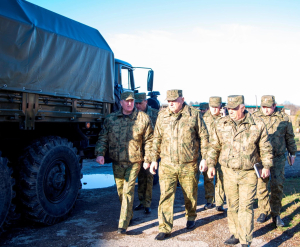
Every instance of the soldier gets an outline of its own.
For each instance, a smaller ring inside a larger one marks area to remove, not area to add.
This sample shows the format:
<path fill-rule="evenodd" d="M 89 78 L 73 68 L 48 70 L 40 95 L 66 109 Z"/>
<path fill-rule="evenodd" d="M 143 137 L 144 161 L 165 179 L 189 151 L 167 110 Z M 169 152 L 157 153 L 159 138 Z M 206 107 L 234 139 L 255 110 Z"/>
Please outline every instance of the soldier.
<path fill-rule="evenodd" d="M 121 94 L 121 99 L 120 103 L 122 108 L 118 111 L 107 116 L 104 122 L 103 128 L 100 133 L 98 141 L 96 145 L 95 152 L 97 157 L 96 161 L 100 164 L 105 164 L 104 156 L 107 150 L 109 150 L 109 155 L 113 162 L 113 171 L 119 197 L 121 204 L 121 209 L 118 230 L 117 232 L 121 234 L 125 234 L 133 215 L 132 211 L 134 195 L 135 182 L 143 161 L 145 166 L 148 166 L 150 161 L 151 161 L 150 154 L 152 147 L 153 129 L 151 121 L 148 115 L 143 112 L 137 110 L 134 106 L 134 93 L 131 91 L 126 91 Z"/>
<path fill-rule="evenodd" d="M 208 142 L 208 135 L 207 130 L 199 111 L 193 107 L 189 107 L 184 101 L 182 90 L 168 90 L 167 93 L 168 108 L 161 110 L 159 113 L 155 128 L 154 134 L 152 154 L 152 163 L 149 171 L 154 175 L 157 168 L 157 161 L 160 156 L 161 158 L 159 173 L 160 181 L 159 179 L 161 193 L 158 211 L 159 225 L 159 234 L 154 238 L 157 240 L 162 240 L 170 236 L 173 225 L 173 208 L 177 182 L 179 180 L 181 185 L 185 203 L 187 223 L 187 229 L 192 229 L 195 225 L 198 185 L 197 177 L 199 148 L 203 159 L 200 164 L 200 169 L 202 172 L 207 170 L 205 159 Z"/>
<path fill-rule="evenodd" d="M 209 209 L 213 207 L 213 199 L 215 194 L 216 211 L 224 211 L 223 205 L 224 203 L 224 198 L 225 196 L 223 184 L 223 174 L 221 170 L 221 166 L 218 162 L 216 165 L 216 183 L 214 187 L 213 179 L 209 179 L 206 171 L 203 173 L 204 177 L 205 199 L 206 197 L 207 203 L 204 208 L 205 209 Z M 209 135 L 211 132 L 212 125 L 215 120 L 221 117 L 221 113 L 220 112 L 222 105 L 222 101 L 221 97 L 215 96 L 209 98 L 209 110 L 204 114 L 203 119 L 205 123 L 208 130 Z"/>
<path fill-rule="evenodd" d="M 200 102 L 199 108 L 201 113 L 201 117 L 202 116 L 207 112 L 209 108 L 209 104 L 205 102 L 201 103 Z"/>
<path fill-rule="evenodd" d="M 264 223 L 271 207 L 271 214 L 273 221 L 276 226 L 284 226 L 284 222 L 280 219 L 281 202 L 283 194 L 284 172 L 285 161 L 286 159 L 285 154 L 286 148 L 291 155 L 291 162 L 293 165 L 295 158 L 295 154 L 297 150 L 294 138 L 294 134 L 292 124 L 287 114 L 280 112 L 276 106 L 275 97 L 270 95 L 266 95 L 261 97 L 261 109 L 253 114 L 253 115 L 261 118 L 266 125 L 273 149 L 274 164 L 270 171 L 271 171 L 270 189 L 271 189 L 270 198 L 269 195 L 268 186 L 269 178 L 263 179 L 259 178 L 257 188 L 258 206 L 260 211 L 260 215 L 256 221 L 260 223 Z"/>
<path fill-rule="evenodd" d="M 254 217 L 253 205 L 257 183 L 257 177 L 253 165 L 261 161 L 263 166 L 262 173 L 263 178 L 269 177 L 270 172 L 270 168 L 273 164 L 272 146 L 269 140 L 265 125 L 260 118 L 255 118 L 248 113 L 245 109 L 244 102 L 244 97 L 241 95 L 228 96 L 228 104 L 229 116 L 217 119 L 213 124 L 210 135 L 210 144 L 208 150 L 207 157 L 208 175 L 211 179 L 215 173 L 215 165 L 219 160 L 224 178 L 224 185 L 228 206 L 228 223 L 231 237 L 225 241 L 225 245 L 234 245 L 240 242 L 244 246 L 250 246 L 253 236 L 254 222 L 253 215 Z"/>
<path fill-rule="evenodd" d="M 139 205 L 135 207 L 135 210 L 139 210 L 144 209 L 145 214 L 147 214 L 151 213 L 151 209 L 150 207 L 152 199 L 153 176 L 150 172 L 148 168 L 150 167 L 150 163 L 149 166 L 145 166 L 140 169 L 138 176 L 138 195 L 140 203 Z M 145 112 L 150 118 L 152 122 L 153 126 L 155 126 L 156 121 L 158 114 L 158 110 L 155 109 L 148 106 L 146 98 L 146 93 L 136 93 L 135 96 L 135 100 L 136 108 L 141 111 Z"/>

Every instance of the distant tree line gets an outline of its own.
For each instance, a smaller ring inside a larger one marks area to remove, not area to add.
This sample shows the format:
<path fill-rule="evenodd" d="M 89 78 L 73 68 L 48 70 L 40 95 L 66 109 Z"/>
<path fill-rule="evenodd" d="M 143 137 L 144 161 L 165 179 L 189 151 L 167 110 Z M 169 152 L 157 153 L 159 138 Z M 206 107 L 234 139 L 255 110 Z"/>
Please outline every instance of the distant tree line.
<path fill-rule="evenodd" d="M 299 111 L 300 110 L 300 106 L 296 105 L 293 104 L 288 101 L 286 101 L 282 104 L 276 104 L 279 106 L 284 106 L 284 108 L 290 109 L 291 115 L 294 115 L 292 116 L 296 115 L 297 111 Z"/>

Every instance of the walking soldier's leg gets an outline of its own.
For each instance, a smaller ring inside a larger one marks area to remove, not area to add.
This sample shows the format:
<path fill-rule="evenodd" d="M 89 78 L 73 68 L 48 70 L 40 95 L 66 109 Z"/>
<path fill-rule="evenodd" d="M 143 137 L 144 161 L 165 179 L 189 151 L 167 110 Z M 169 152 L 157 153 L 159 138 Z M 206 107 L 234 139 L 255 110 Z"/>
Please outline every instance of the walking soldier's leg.
<path fill-rule="evenodd" d="M 246 171 L 240 171 L 238 180 L 239 186 L 239 203 L 238 216 L 239 226 L 238 230 L 240 243 L 243 244 L 251 244 L 253 238 L 254 222 L 254 214 L 253 205 L 256 192 L 257 184 L 257 178 L 256 174 L 254 170 L 250 170 Z"/>
<path fill-rule="evenodd" d="M 271 192 L 270 199 L 271 215 L 274 217 L 280 215 L 280 211 L 282 207 L 281 201 L 283 196 L 283 185 L 285 180 L 284 173 L 285 159 L 286 159 L 284 155 L 281 156 L 274 159 L 274 165 L 271 169 L 271 177 L 270 186 Z"/>
<path fill-rule="evenodd" d="M 197 215 L 196 213 L 197 199 L 198 187 L 197 172 L 198 168 L 197 164 L 185 164 L 187 165 L 182 165 L 180 170 L 179 173 L 179 181 L 181 185 L 185 203 L 185 208 L 187 221 L 194 221 Z"/>
<path fill-rule="evenodd" d="M 258 178 L 257 187 L 257 192 L 256 192 L 258 200 L 258 206 L 260 214 L 263 214 L 268 215 L 270 211 L 269 194 L 268 186 L 269 180 L 269 178 L 261 179 L 263 178 Z"/>
<path fill-rule="evenodd" d="M 216 172 L 215 195 L 215 202 L 216 206 L 222 206 L 224 203 L 225 196 L 224 187 L 223 173 L 221 169 L 221 167 L 219 163 L 217 163 L 216 168 Z"/>
<path fill-rule="evenodd" d="M 204 184 L 205 194 L 205 198 L 208 204 L 209 203 L 213 203 L 214 199 L 214 179 L 212 179 L 208 178 L 207 172 L 203 172 L 204 178 Z"/>
<path fill-rule="evenodd" d="M 236 237 L 234 238 L 239 238 L 239 232 L 238 234 L 239 224 L 238 220 L 239 198 L 239 188 L 237 178 L 238 178 L 237 173 L 230 168 L 227 168 L 222 166 L 222 170 L 224 178 L 224 186 L 225 192 L 227 199 L 228 210 L 227 212 L 228 224 L 230 233 Z"/>
<path fill-rule="evenodd" d="M 178 175 L 178 166 L 177 168 L 171 165 L 167 165 L 162 163 L 160 164 L 159 173 L 159 178 L 160 189 L 161 193 L 160 198 L 158 210 L 159 228 L 159 232 L 168 233 L 170 233 L 172 229 L 173 225 L 173 211 L 175 195 L 177 185 Z"/>
<path fill-rule="evenodd" d="M 123 189 L 123 193 L 121 209 L 120 216 L 119 224 L 119 228 L 127 229 L 129 223 L 132 218 L 133 214 L 132 210 L 133 206 L 134 195 L 135 183 L 137 177 L 140 169 L 141 168 L 141 164 L 139 163 L 135 163 L 126 168 L 125 172 Z"/>

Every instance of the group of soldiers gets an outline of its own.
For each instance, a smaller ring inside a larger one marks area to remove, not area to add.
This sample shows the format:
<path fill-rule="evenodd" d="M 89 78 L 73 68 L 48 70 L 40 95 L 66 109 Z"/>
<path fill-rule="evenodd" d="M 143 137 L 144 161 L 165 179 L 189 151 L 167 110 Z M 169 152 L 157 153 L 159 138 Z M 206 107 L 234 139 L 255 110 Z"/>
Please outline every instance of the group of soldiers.
<path fill-rule="evenodd" d="M 138 176 L 138 191 L 140 203 L 134 210 L 144 209 L 145 214 L 152 212 L 150 208 L 152 193 L 153 176 L 157 171 L 159 162 L 160 199 L 158 209 L 159 232 L 155 239 L 160 240 L 170 237 L 173 225 L 173 210 L 176 188 L 179 180 L 184 195 L 186 224 L 187 229 L 195 228 L 199 173 L 204 175 L 207 202 L 204 208 L 209 209 L 213 207 L 213 201 L 215 196 L 216 210 L 224 211 L 223 207 L 225 195 L 228 209 L 228 224 L 231 235 L 224 243 L 231 246 L 241 242 L 241 246 L 250 246 L 253 237 L 254 221 L 253 205 L 256 193 L 259 201 L 260 217 L 256 220 L 260 223 L 265 222 L 270 214 L 276 227 L 285 225 L 280 217 L 281 203 L 283 192 L 285 153 L 287 148 L 290 155 L 291 163 L 295 161 L 296 148 L 292 126 L 288 116 L 277 109 L 274 96 L 263 96 L 261 100 L 261 109 L 253 114 L 248 113 L 245 108 L 243 95 L 228 96 L 227 108 L 230 115 L 222 117 L 220 113 L 222 104 L 221 97 L 209 97 L 209 110 L 201 112 L 197 109 L 186 104 L 181 90 L 167 90 L 168 107 L 158 112 L 147 105 L 146 93 L 135 94 L 131 91 L 124 91 L 121 96 L 121 109 L 107 116 L 98 140 L 95 151 L 97 157 L 96 161 L 100 164 L 104 164 L 104 157 L 107 151 L 113 162 L 113 170 L 121 206 L 120 218 L 117 233 L 125 234 L 133 215 L 133 206 L 135 182 Z M 261 176 L 259 179 L 253 167 L 259 163 L 262 167 Z M 213 179 L 216 174 L 216 185 L 213 184 Z M 270 176 L 270 192 L 268 185 Z"/>

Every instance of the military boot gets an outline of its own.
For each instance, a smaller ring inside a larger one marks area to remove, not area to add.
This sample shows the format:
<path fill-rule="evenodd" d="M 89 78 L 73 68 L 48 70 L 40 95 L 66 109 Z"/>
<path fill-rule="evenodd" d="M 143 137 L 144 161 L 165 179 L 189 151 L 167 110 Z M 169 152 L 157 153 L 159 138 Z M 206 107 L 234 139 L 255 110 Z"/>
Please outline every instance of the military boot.
<path fill-rule="evenodd" d="M 276 226 L 277 227 L 284 227 L 285 224 L 284 223 L 281 219 L 279 215 L 278 216 L 272 217 L 273 222 Z"/>
<path fill-rule="evenodd" d="M 239 239 L 235 238 L 235 236 L 233 235 L 223 243 L 226 245 L 235 245 L 239 243 Z"/>

